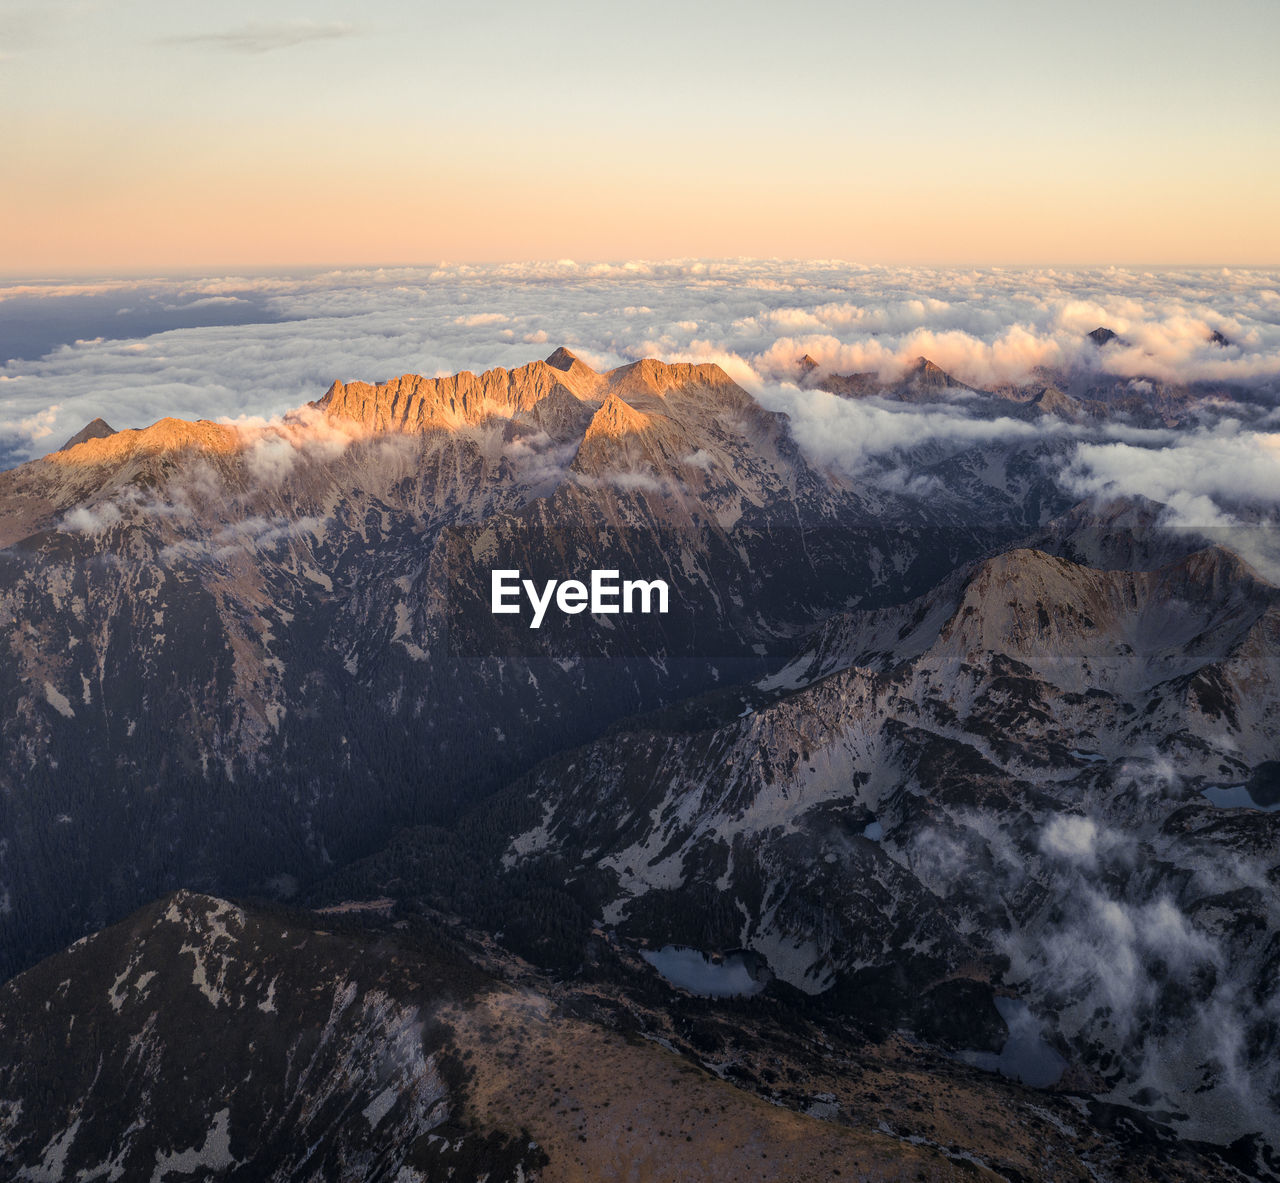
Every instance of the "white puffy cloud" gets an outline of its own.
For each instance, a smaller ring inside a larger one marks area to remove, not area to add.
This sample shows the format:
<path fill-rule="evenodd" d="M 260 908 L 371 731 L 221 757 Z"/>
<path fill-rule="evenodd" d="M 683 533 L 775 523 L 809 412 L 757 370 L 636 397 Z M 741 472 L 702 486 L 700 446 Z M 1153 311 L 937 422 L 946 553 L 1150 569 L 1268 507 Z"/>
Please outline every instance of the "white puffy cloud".
<path fill-rule="evenodd" d="M 64 516 L 60 527 L 65 531 L 73 533 L 96 534 L 108 529 L 121 521 L 123 517 L 120 507 L 111 501 L 92 507 L 81 506 L 73 509 Z"/>
<path fill-rule="evenodd" d="M 1156 445 L 1121 440 L 1080 443 L 1062 479 L 1068 489 L 1083 496 L 1117 497 L 1140 496 L 1164 505 L 1163 524 L 1197 531 L 1208 539 L 1231 548 L 1267 578 L 1280 583 L 1280 535 L 1275 517 L 1280 506 L 1280 433 L 1248 429 L 1232 418 L 1212 425 L 1168 435 Z"/>
<path fill-rule="evenodd" d="M 1269 892 L 1268 861 L 1228 852 L 1218 841 L 1203 842 L 1163 831 L 1164 810 L 1130 816 L 1122 829 L 1106 822 L 1119 817 L 1108 798 L 1184 796 L 1177 770 L 1166 756 L 1134 756 L 1111 781 L 1076 793 L 1070 808 L 1049 810 L 1028 834 L 1009 824 L 1007 812 L 966 809 L 951 813 L 948 825 L 930 824 L 916 834 L 905 852 L 910 870 L 939 898 L 982 892 L 993 914 L 1005 914 L 1010 921 L 995 943 L 1010 961 L 1003 982 L 1018 989 L 1077 1048 L 1108 1049 L 1118 1077 L 1108 1098 L 1127 1105 L 1147 1087 L 1159 1098 L 1158 1107 L 1183 1110 L 1177 1123 L 1184 1136 L 1224 1142 L 1275 1120 L 1267 1099 L 1274 1090 L 1274 1063 L 1249 1052 L 1250 1028 L 1280 1015 L 1280 1002 L 1265 968 L 1265 938 L 1243 935 L 1217 907 L 1217 899 L 1246 888 Z M 1155 864 L 1185 867 L 1186 874 L 1148 874 Z M 1200 1087 L 1207 1078 L 1221 1086 L 1207 1092 Z"/>
<path fill-rule="evenodd" d="M 1040 839 L 1040 847 L 1043 852 L 1068 861 L 1091 867 L 1096 864 L 1099 852 L 1100 834 L 1098 825 L 1093 819 L 1083 816 L 1062 814 L 1054 816 L 1044 830 Z"/>
<path fill-rule="evenodd" d="M 0 420 L 0 433 L 27 438 L 34 442 L 38 442 L 48 439 L 53 433 L 60 409 L 59 405 L 55 404 L 16 420 Z"/>
<path fill-rule="evenodd" d="M 521 482 L 532 489 L 539 490 L 555 486 L 566 474 L 577 450 L 575 442 L 558 443 L 544 432 L 537 432 L 517 438 L 505 445 L 504 452 Z"/>
<path fill-rule="evenodd" d="M 269 418 L 242 416 L 235 420 L 223 420 L 237 429 L 244 443 L 246 461 L 250 474 L 265 484 L 279 484 L 306 453 L 319 459 L 335 459 L 353 442 L 367 434 L 362 426 L 352 421 L 332 419 L 308 403 L 281 416 Z"/>
<path fill-rule="evenodd" d="M 809 390 L 788 384 L 762 387 L 756 396 L 769 409 L 785 412 L 790 418 L 792 432 L 799 445 L 814 462 L 852 476 L 858 475 L 869 457 L 888 454 L 934 441 L 967 444 L 1014 439 L 1032 439 L 1047 432 L 1063 430 L 1058 423 L 1038 425 L 1007 417 L 979 418 L 968 416 L 962 408 L 896 404 L 873 400 L 849 400 L 818 390 Z"/>
<path fill-rule="evenodd" d="M 1190 508 L 1199 502 L 1202 508 L 1216 501 L 1265 501 L 1280 504 L 1280 433 L 1247 430 L 1235 419 L 1214 425 L 1181 432 L 1156 449 L 1125 442 L 1080 443 L 1069 478 L 1081 494 L 1140 495 L 1165 503 L 1180 502 Z M 1217 519 L 1204 524 L 1222 524 Z"/>

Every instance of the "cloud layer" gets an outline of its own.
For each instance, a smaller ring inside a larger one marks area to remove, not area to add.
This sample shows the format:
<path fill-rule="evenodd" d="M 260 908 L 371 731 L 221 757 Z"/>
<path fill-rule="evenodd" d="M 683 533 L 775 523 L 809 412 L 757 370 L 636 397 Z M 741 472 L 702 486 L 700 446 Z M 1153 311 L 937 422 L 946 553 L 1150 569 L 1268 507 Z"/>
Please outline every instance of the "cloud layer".
<path fill-rule="evenodd" d="M 1280 394 L 1280 271 L 973 270 L 864 267 L 835 262 L 688 261 L 581 264 L 564 259 L 553 263 L 351 271 L 307 275 L 8 284 L 0 287 L 0 310 L 11 300 L 28 317 L 66 325 L 66 341 L 37 359 L 0 365 L 0 464 L 45 453 L 97 415 L 119 428 L 144 425 L 166 415 L 213 419 L 270 418 L 319 397 L 334 379 L 380 380 L 409 371 L 433 375 L 522 363 L 562 342 L 602 369 L 645 356 L 718 363 L 767 405 L 790 414 L 798 441 L 819 462 L 853 474 L 864 460 L 924 439 L 970 442 L 1023 437 L 1039 429 L 1014 419 L 979 422 L 957 400 L 947 407 L 905 408 L 843 400 L 795 388 L 799 359 L 807 353 L 832 372 L 874 371 L 888 379 L 921 354 L 975 387 L 1027 381 L 1039 366 L 1083 366 L 1134 381 L 1136 392 L 1161 382 L 1234 383 L 1253 387 L 1263 401 Z M 1235 495 L 1280 502 L 1280 454 L 1273 444 L 1275 423 L 1226 424 L 1172 437 L 1083 438 L 1066 477 L 1079 493 L 1139 492 L 1179 506 L 1181 515 L 1220 525 L 1221 507 Z M 210 321 L 117 339 L 100 335 L 104 300 L 124 311 L 157 307 Z M 93 336 L 77 340 L 74 310 L 89 299 L 94 309 Z M 1099 350 L 1085 336 L 1102 324 L 1122 338 Z M 263 319 L 227 324 L 228 309 Z"/>

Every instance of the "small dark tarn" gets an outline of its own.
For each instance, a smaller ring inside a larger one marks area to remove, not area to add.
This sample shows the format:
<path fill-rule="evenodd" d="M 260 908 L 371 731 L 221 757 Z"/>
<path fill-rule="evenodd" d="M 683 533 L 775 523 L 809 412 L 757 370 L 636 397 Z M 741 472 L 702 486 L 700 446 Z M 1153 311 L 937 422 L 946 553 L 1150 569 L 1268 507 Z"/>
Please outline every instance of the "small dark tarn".
<path fill-rule="evenodd" d="M 1024 1000 L 1001 997 L 995 999 L 995 1005 L 1008 1028 L 1008 1037 L 1000 1053 L 964 1050 L 957 1058 L 983 1070 L 996 1072 L 1034 1088 L 1048 1088 L 1058 1083 L 1067 1067 L 1067 1062 L 1043 1037 L 1041 1022 L 1032 1013 Z"/>
<path fill-rule="evenodd" d="M 1201 790 L 1201 795 L 1215 807 L 1221 809 L 1236 809 L 1259 810 L 1266 812 L 1275 812 L 1280 810 L 1280 800 L 1274 800 L 1269 804 L 1255 797 L 1246 783 L 1224 785 L 1210 785 Z"/>
<path fill-rule="evenodd" d="M 693 994 L 708 997 L 740 997 L 751 996 L 764 990 L 773 976 L 763 958 L 746 951 L 735 951 L 726 956 L 709 956 L 700 950 L 668 944 L 659 951 L 642 950 L 641 955 L 668 982 Z"/>

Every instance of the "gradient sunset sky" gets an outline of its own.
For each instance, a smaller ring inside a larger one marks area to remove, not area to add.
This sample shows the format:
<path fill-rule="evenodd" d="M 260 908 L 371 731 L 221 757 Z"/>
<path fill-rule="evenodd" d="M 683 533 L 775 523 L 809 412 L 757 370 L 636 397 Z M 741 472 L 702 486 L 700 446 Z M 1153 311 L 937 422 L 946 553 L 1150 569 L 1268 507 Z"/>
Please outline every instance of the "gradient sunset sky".
<path fill-rule="evenodd" d="M 1269 0 L 1016 3 L 999 0 L 764 4 L 657 0 L 640 6 L 577 2 L 441 4 L 395 0 L 201 4 L 178 0 L 0 0 L 0 274 L 26 276 L 458 261 L 756 256 L 843 258 L 868 262 L 1266 264 L 1280 262 L 1280 2 Z"/>

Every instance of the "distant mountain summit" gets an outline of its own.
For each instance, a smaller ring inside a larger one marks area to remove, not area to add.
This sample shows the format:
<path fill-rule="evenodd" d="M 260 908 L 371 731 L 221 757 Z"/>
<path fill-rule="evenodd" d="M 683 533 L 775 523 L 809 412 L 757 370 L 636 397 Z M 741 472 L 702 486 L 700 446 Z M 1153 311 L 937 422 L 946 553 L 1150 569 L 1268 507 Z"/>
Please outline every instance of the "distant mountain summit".
<path fill-rule="evenodd" d="M 1074 423 L 1082 423 L 1090 416 L 1082 403 L 1054 386 L 1049 386 L 1029 402 L 1028 407 L 1040 414 L 1056 417 Z"/>
<path fill-rule="evenodd" d="M 933 395 L 949 390 L 975 391 L 973 387 L 961 382 L 926 357 L 920 355 L 908 366 L 899 389 L 899 397 L 904 398 L 907 391 L 917 397 L 907 401 L 925 401 L 918 396 Z"/>
<path fill-rule="evenodd" d="M 925 386 L 944 387 L 956 384 L 952 378 L 940 367 L 924 356 L 919 356 L 908 368 L 904 376 L 906 380 Z"/>
<path fill-rule="evenodd" d="M 546 364 L 562 371 L 568 372 L 579 359 L 573 353 L 563 346 L 559 346 L 546 360 Z"/>
<path fill-rule="evenodd" d="M 116 430 L 100 418 L 95 418 L 63 444 L 59 450 L 65 451 L 77 445 L 93 439 L 104 438 L 116 434 Z"/>
<path fill-rule="evenodd" d="M 947 392 L 975 392 L 975 388 L 961 382 L 926 357 L 920 356 L 907 365 L 899 381 L 885 382 L 874 370 L 846 374 L 830 373 L 811 383 L 817 388 L 847 398 L 860 398 L 878 396 L 904 402 L 921 403 L 936 401 L 946 396 Z M 800 379 L 803 384 L 818 369 L 817 364 L 807 353 L 800 363 Z"/>

